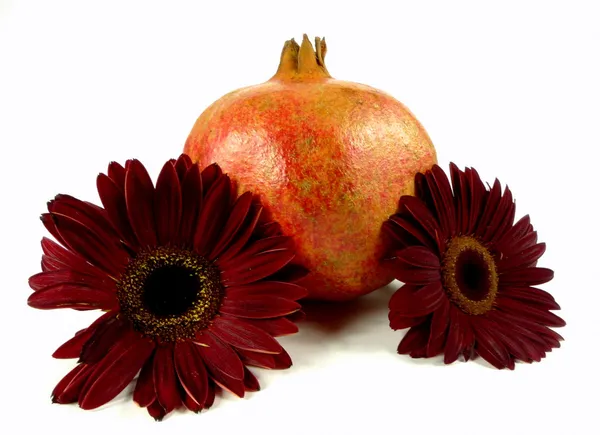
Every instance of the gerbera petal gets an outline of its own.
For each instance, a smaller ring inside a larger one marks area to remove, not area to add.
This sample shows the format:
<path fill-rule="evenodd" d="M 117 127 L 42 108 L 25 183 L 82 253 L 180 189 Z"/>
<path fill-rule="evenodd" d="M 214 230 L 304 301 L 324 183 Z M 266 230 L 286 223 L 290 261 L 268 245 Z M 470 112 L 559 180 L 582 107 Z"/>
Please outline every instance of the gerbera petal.
<path fill-rule="evenodd" d="M 154 382 L 153 374 L 154 360 L 153 355 L 151 355 L 144 364 L 137 379 L 133 395 L 133 400 L 141 407 L 149 407 L 157 398 Z"/>
<path fill-rule="evenodd" d="M 279 354 L 272 355 L 275 363 L 275 369 L 286 369 L 291 367 L 292 365 L 292 360 L 290 356 L 284 348 Z"/>
<path fill-rule="evenodd" d="M 199 404 L 191 397 L 187 391 L 183 390 L 181 394 L 182 394 L 182 401 L 185 407 L 189 410 L 195 413 L 198 413 L 203 409 L 201 404 Z"/>
<path fill-rule="evenodd" d="M 513 369 L 514 367 L 514 362 L 501 340 L 497 339 L 492 330 L 488 330 L 483 325 L 483 321 L 475 327 L 473 329 L 476 339 L 476 343 L 475 348 L 477 353 L 484 359 L 498 369 L 508 368 Z"/>
<path fill-rule="evenodd" d="M 298 332 L 298 326 L 292 321 L 286 318 L 282 317 L 281 318 L 271 319 L 244 319 L 244 323 L 250 324 L 261 329 L 273 337 L 277 337 L 294 334 Z"/>
<path fill-rule="evenodd" d="M 28 282 L 30 287 L 35 291 L 38 291 L 48 287 L 54 286 L 58 284 L 66 284 L 94 288 L 109 291 L 115 291 L 115 281 L 106 276 L 102 277 L 81 273 L 69 268 L 64 269 L 60 269 L 48 272 L 42 272 L 30 277 Z"/>
<path fill-rule="evenodd" d="M 242 226 L 250 210 L 252 203 L 253 197 L 250 192 L 244 192 L 236 201 L 230 212 L 228 219 L 214 247 L 208 256 L 208 259 L 212 261 L 220 255 L 229 245 L 235 237 Z"/>
<path fill-rule="evenodd" d="M 54 389 L 52 393 L 52 401 L 55 403 L 65 404 L 77 402 L 82 388 L 89 377 L 93 370 L 93 367 L 85 364 L 79 364 L 61 380 Z"/>
<path fill-rule="evenodd" d="M 419 268 L 407 268 L 403 262 L 398 262 L 392 259 L 394 266 L 393 270 L 395 277 L 403 283 L 415 285 L 426 285 L 441 281 L 441 273 L 439 269 Z"/>
<path fill-rule="evenodd" d="M 530 230 L 530 219 L 529 215 L 525 215 L 510 228 L 506 231 L 502 237 L 495 243 L 494 249 L 499 252 L 507 252 L 509 251 L 508 247 L 512 245 L 516 241 L 522 239 Z"/>
<path fill-rule="evenodd" d="M 161 406 L 157 398 L 156 400 L 149 405 L 148 405 L 146 409 L 150 416 L 154 418 L 157 421 L 162 421 L 166 415 L 167 413 L 165 409 Z"/>
<path fill-rule="evenodd" d="M 195 403 L 202 407 L 207 398 L 209 387 L 208 376 L 204 362 L 198 350 L 199 346 L 190 342 L 178 342 L 175 346 L 175 365 L 180 382 L 182 386 Z"/>
<path fill-rule="evenodd" d="M 284 298 L 272 296 L 248 296 L 247 298 L 241 299 L 233 299 L 225 298 L 221 307 L 220 311 L 237 317 L 255 319 L 264 319 L 284 316 L 292 313 L 302 308 L 297 302 Z"/>
<path fill-rule="evenodd" d="M 114 180 L 103 174 L 99 174 L 97 178 L 97 189 L 102 203 L 106 211 L 108 218 L 112 224 L 118 231 L 124 242 L 131 247 L 138 247 L 138 241 L 130 223 L 126 203 L 124 190 L 117 185 Z"/>
<path fill-rule="evenodd" d="M 194 164 L 188 170 L 181 184 L 182 206 L 181 222 L 179 230 L 179 243 L 189 246 L 193 244 L 193 238 L 196 227 L 198 216 L 202 208 L 203 200 L 203 189 L 199 166 Z"/>
<path fill-rule="evenodd" d="M 401 215 L 397 214 L 390 217 L 383 229 L 389 229 L 388 234 L 392 235 L 394 241 L 398 243 L 400 248 L 414 245 L 416 242 L 434 251 L 437 250 L 437 245 L 433 238 L 409 215 Z"/>
<path fill-rule="evenodd" d="M 163 167 L 159 175 L 156 186 L 154 205 L 154 212 L 157 235 L 159 244 L 166 245 L 172 242 L 175 238 L 179 230 L 182 208 L 182 202 L 181 189 L 178 177 L 174 167 L 169 161 Z"/>
<path fill-rule="evenodd" d="M 226 269 L 223 270 L 221 275 L 222 281 L 226 286 L 239 286 L 256 282 L 273 274 L 279 270 L 293 259 L 295 255 L 294 251 L 290 249 L 277 250 L 267 251 L 242 260 Z"/>
<path fill-rule="evenodd" d="M 41 222 L 51 235 L 61 244 L 65 246 L 69 246 L 68 245 L 62 236 L 59 232 L 56 226 L 56 223 L 53 217 L 50 213 L 45 213 L 40 216 Z"/>
<path fill-rule="evenodd" d="M 202 182 L 204 188 L 204 192 L 208 192 L 218 179 L 224 174 L 218 164 L 213 163 L 202 170 L 201 174 Z"/>
<path fill-rule="evenodd" d="M 82 224 L 64 215 L 51 215 L 59 232 L 69 247 L 87 260 L 113 277 L 119 276 L 127 263 L 130 255 L 118 245 L 116 239 L 102 239 L 88 228 Z"/>
<path fill-rule="evenodd" d="M 223 175 L 215 182 L 205 196 L 203 206 L 199 216 L 194 236 L 194 248 L 200 255 L 205 256 L 213 249 L 223 226 L 230 206 L 231 181 L 227 175 Z"/>
<path fill-rule="evenodd" d="M 246 390 L 251 392 L 255 392 L 260 390 L 260 385 L 258 381 L 251 371 L 245 367 L 244 370 L 245 375 L 243 380 L 244 386 Z"/>
<path fill-rule="evenodd" d="M 75 308 L 82 309 L 103 309 L 107 310 L 115 307 L 118 302 L 114 293 L 103 290 L 68 284 L 59 284 L 44 289 L 31 294 L 28 299 L 28 305 L 34 308 L 41 309 Z"/>
<path fill-rule="evenodd" d="M 498 309 L 539 323 L 545 325 L 557 327 L 565 326 L 566 322 L 561 318 L 553 313 L 526 303 L 522 301 L 509 298 L 498 297 L 496 301 Z"/>
<path fill-rule="evenodd" d="M 225 376 L 242 381 L 244 376 L 243 370 L 243 366 L 237 354 L 231 347 L 209 332 L 205 331 L 197 339 L 198 343 L 204 344 L 197 347 L 197 349 L 202 357 L 207 366 L 211 370 L 211 374 L 215 370 L 222 372 Z"/>
<path fill-rule="evenodd" d="M 261 329 L 243 321 L 233 318 L 216 317 L 213 322 L 211 332 L 224 342 L 236 348 L 241 349 L 250 350 L 256 352 L 269 353 L 274 354 L 279 353 L 282 349 L 281 345 L 271 336 Z"/>
<path fill-rule="evenodd" d="M 474 232 L 482 212 L 483 206 L 485 203 L 487 196 L 487 192 L 479 175 L 475 169 L 471 168 L 465 168 L 465 177 L 469 190 L 469 224 L 465 233 L 471 234 Z"/>
<path fill-rule="evenodd" d="M 236 236 L 230 245 L 225 250 L 215 261 L 218 266 L 229 261 L 237 255 L 248 243 L 252 235 L 255 234 L 257 224 L 262 214 L 263 209 L 260 205 L 251 209 L 247 216 L 243 225 L 238 231 Z"/>
<path fill-rule="evenodd" d="M 483 235 L 482 240 L 487 241 L 498 240 L 506 229 L 511 227 L 514 222 L 514 217 L 515 205 L 513 200 L 512 193 L 508 187 L 505 187 L 504 193 L 502 194 L 496 209 L 488 219 L 488 223 L 486 227 L 482 229 Z"/>
<path fill-rule="evenodd" d="M 442 230 L 447 237 L 455 233 L 456 229 L 455 212 L 452 192 L 448 178 L 443 171 L 438 165 L 434 165 L 431 170 L 426 172 L 425 177 L 428 186 L 431 193 L 432 198 Z"/>
<path fill-rule="evenodd" d="M 137 160 L 132 160 L 128 167 L 125 182 L 125 197 L 129 221 L 134 232 L 141 246 L 155 246 L 157 242 L 154 213 L 154 189 L 152 181 L 145 167 Z"/>
<path fill-rule="evenodd" d="M 88 340 L 83 347 L 80 356 L 80 362 L 91 364 L 100 361 L 109 351 L 131 325 L 121 316 L 113 315 L 98 325 Z"/>
<path fill-rule="evenodd" d="M 272 354 L 268 354 L 249 351 L 242 349 L 236 349 L 244 365 L 248 365 L 257 367 L 262 368 L 271 369 L 275 369 L 277 365 L 274 358 Z"/>
<path fill-rule="evenodd" d="M 414 357 L 418 357 L 419 356 L 417 352 L 426 346 L 430 333 L 429 324 L 426 322 L 410 328 L 399 344 L 397 351 L 400 354 L 408 354 Z"/>
<path fill-rule="evenodd" d="M 173 349 L 172 345 L 159 346 L 156 349 L 154 356 L 153 373 L 153 380 L 157 397 L 159 402 L 167 414 L 181 405 L 181 397 L 178 390 L 177 377 L 174 360 Z"/>
<path fill-rule="evenodd" d="M 189 156 L 185 154 L 181 154 L 178 158 L 174 164 L 174 168 L 177 174 L 180 183 L 182 183 L 188 170 L 194 164 Z"/>
<path fill-rule="evenodd" d="M 52 353 L 53 358 L 60 359 L 78 358 L 80 356 L 82 348 L 98 327 L 117 314 L 115 312 L 109 311 L 98 318 L 88 327 L 79 331 L 70 339 L 57 348 L 53 354 Z"/>
<path fill-rule="evenodd" d="M 307 290 L 301 286 L 287 282 L 279 281 L 260 281 L 255 283 L 239 286 L 226 287 L 226 296 L 229 298 L 244 298 L 248 296 L 276 296 L 292 300 L 299 300 L 307 295 Z"/>
<path fill-rule="evenodd" d="M 445 297 L 439 307 L 433 313 L 430 330 L 430 334 L 427 346 L 427 357 L 433 357 L 443 352 L 444 350 L 449 323 L 450 302 Z"/>
<path fill-rule="evenodd" d="M 458 168 L 454 163 L 450 163 L 450 172 L 453 190 L 454 202 L 456 211 L 457 233 L 460 234 L 464 234 L 467 232 L 469 225 L 469 194 L 468 187 L 464 172 L 458 169 Z"/>
<path fill-rule="evenodd" d="M 528 268 L 508 271 L 500 275 L 500 282 L 502 286 L 510 285 L 523 286 L 530 286 L 542 284 L 551 281 L 554 275 L 553 271 L 546 268 L 530 267 Z"/>
<path fill-rule="evenodd" d="M 483 239 L 487 230 L 490 229 L 490 223 L 496 213 L 501 200 L 502 192 L 500 183 L 498 179 L 495 179 L 492 189 L 488 192 L 484 206 L 473 233 Z"/>
<path fill-rule="evenodd" d="M 455 307 L 451 305 L 450 310 L 450 314 L 448 334 L 444 351 L 444 364 L 450 364 L 457 360 L 462 353 L 472 347 L 474 338 L 471 326 L 468 321 L 467 317 Z"/>
<path fill-rule="evenodd" d="M 410 327 L 415 326 L 427 320 L 428 316 L 413 317 L 409 316 L 404 316 L 399 313 L 395 311 L 390 311 L 388 316 L 390 324 L 391 329 L 396 330 L 404 329 Z"/>
<path fill-rule="evenodd" d="M 403 196 L 400 200 L 401 207 L 405 208 L 427 233 L 436 243 L 439 252 L 444 252 L 445 248 L 445 243 L 442 230 L 439 225 L 439 224 L 431 212 L 422 201 L 415 197 L 409 196 Z"/>
<path fill-rule="evenodd" d="M 529 247 L 522 251 L 516 253 L 512 256 L 499 259 L 496 263 L 498 272 L 503 273 L 515 269 L 519 269 L 529 267 L 536 264 L 538 260 L 544 253 L 546 249 L 545 243 L 540 243 Z"/>
<path fill-rule="evenodd" d="M 541 309 L 552 310 L 559 310 L 560 307 L 552 295 L 540 289 L 532 287 L 524 287 L 513 286 L 509 287 L 501 287 L 500 290 L 499 298 L 508 298 L 519 301 L 525 304 L 531 304 Z"/>
<path fill-rule="evenodd" d="M 122 338 L 100 362 L 94 366 L 94 370 L 81 392 L 79 399 L 80 407 L 84 409 L 93 409 L 101 406 L 114 398 L 130 383 L 141 368 L 152 352 L 155 346 L 153 342 L 133 333 Z"/>
<path fill-rule="evenodd" d="M 440 269 L 440 264 L 439 257 L 426 248 L 421 246 L 413 246 L 400 250 L 395 253 L 395 258 L 405 263 L 410 267 L 430 269 Z"/>
<path fill-rule="evenodd" d="M 403 291 L 403 288 L 399 289 L 400 295 L 398 298 L 394 298 L 395 294 L 390 301 L 390 306 L 393 306 L 393 310 L 403 316 L 418 317 L 431 313 L 438 309 L 446 298 L 444 291 L 440 282 L 435 282 L 421 287 L 409 287 Z"/>
<path fill-rule="evenodd" d="M 538 323 L 535 321 L 526 319 L 518 315 L 513 314 L 509 312 L 494 310 L 489 313 L 488 317 L 497 323 L 502 325 L 505 329 L 511 333 L 511 336 L 520 337 L 522 342 L 527 342 L 544 351 L 552 349 L 556 344 L 562 337 L 557 333 L 546 326 Z M 542 354 L 540 358 L 544 356 Z"/>

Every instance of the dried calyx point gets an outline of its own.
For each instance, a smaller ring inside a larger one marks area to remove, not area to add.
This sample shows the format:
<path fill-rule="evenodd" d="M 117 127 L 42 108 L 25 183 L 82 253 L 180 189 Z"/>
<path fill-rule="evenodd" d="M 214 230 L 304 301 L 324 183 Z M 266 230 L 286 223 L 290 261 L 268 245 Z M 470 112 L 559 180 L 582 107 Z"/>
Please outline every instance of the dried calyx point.
<path fill-rule="evenodd" d="M 324 60 L 327 48 L 325 38 L 316 37 L 314 48 L 306 34 L 303 34 L 302 44 L 298 45 L 294 38 L 287 41 L 284 44 L 278 69 L 273 79 L 285 79 L 289 80 L 298 79 L 308 79 L 313 78 L 317 79 L 330 78 L 331 77 L 325 65 Z"/>

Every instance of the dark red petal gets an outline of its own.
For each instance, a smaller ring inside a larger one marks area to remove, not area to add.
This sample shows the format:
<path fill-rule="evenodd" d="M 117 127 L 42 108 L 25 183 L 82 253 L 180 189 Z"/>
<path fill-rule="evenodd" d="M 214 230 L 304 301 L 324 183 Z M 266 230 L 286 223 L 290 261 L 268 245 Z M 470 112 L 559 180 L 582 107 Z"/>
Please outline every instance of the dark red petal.
<path fill-rule="evenodd" d="M 241 299 L 233 299 L 225 298 L 220 310 L 223 313 L 229 314 L 238 317 L 254 319 L 263 319 L 284 316 L 292 313 L 302 308 L 298 303 L 284 298 L 272 296 L 248 296 L 247 298 Z"/>
<path fill-rule="evenodd" d="M 258 381 L 251 371 L 244 367 L 244 372 L 245 374 L 243 382 L 244 382 L 244 386 L 246 390 L 251 392 L 255 392 L 260 390 L 260 385 Z"/>
<path fill-rule="evenodd" d="M 486 227 L 482 229 L 483 233 L 483 237 L 482 240 L 487 241 L 495 240 L 499 239 L 502 235 L 514 222 L 514 215 L 515 205 L 513 200 L 512 193 L 508 187 L 506 187 L 504 192 L 501 197 L 497 207 L 493 213 Z"/>
<path fill-rule="evenodd" d="M 93 366 L 83 364 L 79 364 L 68 374 L 63 378 L 55 388 L 52 394 L 52 402 L 63 404 L 74 403 L 79 399 L 80 393 L 83 387 L 93 370 Z"/>
<path fill-rule="evenodd" d="M 480 218 L 477 223 L 474 233 L 482 239 L 484 238 L 485 234 L 489 229 L 493 230 L 496 228 L 490 228 L 490 223 L 494 216 L 498 213 L 497 210 L 501 200 L 502 192 L 500 183 L 498 179 L 496 179 L 491 190 L 489 192 Z"/>
<path fill-rule="evenodd" d="M 95 288 L 101 290 L 112 291 L 116 291 L 115 281 L 105 275 L 102 277 L 81 273 L 69 268 L 65 268 L 47 272 L 42 272 L 32 276 L 29 279 L 29 284 L 32 289 L 36 291 L 59 284 L 66 284 L 78 286 Z"/>
<path fill-rule="evenodd" d="M 510 287 L 500 288 L 499 298 L 510 298 L 521 302 L 525 304 L 532 304 L 539 308 L 549 310 L 557 310 L 561 308 L 556 302 L 552 295 L 540 289 L 532 287 L 524 287 L 512 286 Z"/>
<path fill-rule="evenodd" d="M 211 332 L 223 341 L 236 348 L 265 353 L 279 353 L 282 349 L 281 345 L 272 337 L 261 329 L 243 321 L 233 318 L 224 318 L 219 316 L 214 319 Z"/>
<path fill-rule="evenodd" d="M 475 325 L 473 329 L 476 339 L 476 352 L 484 359 L 495 367 L 499 369 L 514 367 L 514 362 L 501 340 L 495 337 L 492 331 L 489 331 L 484 327 L 480 325 Z"/>
<path fill-rule="evenodd" d="M 125 320 L 122 316 L 115 315 L 107 319 L 97 326 L 87 342 L 83 346 L 80 357 L 80 362 L 91 364 L 95 363 L 101 360 L 109 351 L 130 326 L 129 322 Z"/>
<path fill-rule="evenodd" d="M 236 256 L 246 245 L 256 230 L 256 226 L 261 216 L 263 208 L 261 207 L 256 207 L 255 209 L 251 209 L 242 227 L 238 232 L 233 242 L 229 246 L 216 260 L 216 264 L 226 263 Z"/>
<path fill-rule="evenodd" d="M 58 231 L 55 221 L 50 213 L 45 213 L 40 216 L 40 220 L 41 220 L 44 226 L 57 241 L 64 246 L 69 246 L 65 241 L 62 236 Z"/>
<path fill-rule="evenodd" d="M 412 317 L 419 317 L 433 312 L 440 307 L 442 303 L 447 298 L 440 282 L 436 282 L 420 287 L 408 286 L 405 290 L 403 286 L 391 297 L 389 305 L 392 310 L 403 316 Z"/>
<path fill-rule="evenodd" d="M 30 295 L 28 299 L 28 305 L 34 308 L 41 309 L 75 308 L 94 309 L 103 309 L 107 310 L 115 307 L 118 302 L 114 293 L 75 285 L 64 284 L 60 284 L 36 292 Z"/>
<path fill-rule="evenodd" d="M 487 197 L 487 192 L 483 184 L 479 175 L 475 169 L 471 168 L 466 168 L 465 173 L 465 177 L 469 190 L 469 225 L 466 233 L 471 234 L 474 232 L 478 222 Z"/>
<path fill-rule="evenodd" d="M 48 203 L 48 211 L 52 214 L 58 214 L 67 216 L 88 228 L 102 239 L 107 238 L 113 238 L 117 236 L 116 231 L 107 219 L 107 215 L 105 210 L 91 203 L 82 201 L 69 195 L 59 194 L 53 200 Z"/>
<path fill-rule="evenodd" d="M 157 399 L 148 406 L 147 405 L 147 410 L 150 416 L 152 417 L 157 421 L 162 421 L 164 417 L 165 417 L 167 413 L 163 407 L 162 407 Z"/>
<path fill-rule="evenodd" d="M 208 257 L 211 261 L 218 257 L 231 243 L 242 226 L 250 210 L 253 198 L 251 192 L 246 192 L 238 198 L 231 211 L 227 220 L 227 222 L 223 228 L 215 246 L 211 251 Z"/>
<path fill-rule="evenodd" d="M 219 237 L 221 231 L 226 221 L 230 205 L 231 181 L 227 175 L 223 175 L 218 179 L 207 193 L 205 197 L 203 206 L 199 216 L 194 236 L 194 248 L 200 255 L 205 256 L 213 249 Z"/>
<path fill-rule="evenodd" d="M 199 167 L 194 164 L 188 170 L 181 184 L 182 205 L 181 224 L 179 230 L 179 243 L 191 247 L 193 243 L 193 239 L 199 213 L 202 208 L 203 200 L 203 187 Z"/>
<path fill-rule="evenodd" d="M 265 281 L 260 281 L 251 284 L 240 286 L 232 286 L 226 288 L 226 297 L 233 299 L 242 299 L 251 296 L 276 296 L 292 300 L 299 300 L 307 295 L 307 291 L 305 288 L 298 285 L 287 282 Z"/>
<path fill-rule="evenodd" d="M 428 319 L 428 316 L 415 317 L 411 317 L 403 316 L 394 310 L 390 311 L 388 316 L 390 324 L 390 328 L 394 330 L 406 329 L 407 328 L 418 325 Z"/>
<path fill-rule="evenodd" d="M 474 338 L 471 326 L 466 316 L 457 308 L 453 306 L 450 306 L 450 318 L 447 341 L 444 350 L 444 363 L 449 364 L 457 360 L 460 354 L 472 347 Z"/>
<path fill-rule="evenodd" d="M 446 340 L 450 318 L 450 303 L 445 297 L 439 308 L 433 312 L 431 323 L 429 339 L 427 345 L 427 357 L 433 357 L 443 352 Z"/>
<path fill-rule="evenodd" d="M 199 338 L 198 336 L 198 342 L 202 344 L 197 349 L 208 367 L 213 374 L 215 370 L 222 373 L 226 376 L 240 381 L 244 378 L 243 366 L 236 352 L 228 345 L 224 343 L 218 338 L 209 332 L 205 330 Z"/>
<path fill-rule="evenodd" d="M 407 267 L 413 267 L 431 269 L 440 269 L 440 261 L 438 256 L 433 253 L 427 248 L 420 246 L 412 246 L 396 252 L 395 257 L 407 265 Z"/>
<path fill-rule="evenodd" d="M 498 309 L 503 311 L 547 326 L 560 327 L 565 326 L 566 322 L 555 314 L 522 301 L 509 298 L 498 297 L 496 301 Z"/>
<path fill-rule="evenodd" d="M 108 218 L 112 224 L 118 231 L 123 240 L 131 247 L 138 247 L 138 241 L 131 226 L 128 215 L 124 191 L 112 180 L 104 174 L 100 174 L 97 178 L 97 189 L 102 203 L 106 211 Z"/>
<path fill-rule="evenodd" d="M 64 215 L 51 215 L 59 232 L 69 247 L 90 262 L 112 276 L 119 276 L 127 263 L 129 258 L 129 254 L 118 245 L 118 240 L 114 238 L 101 238 L 89 229 L 80 223 Z"/>
<path fill-rule="evenodd" d="M 199 346 L 193 343 L 192 342 L 178 342 L 175 346 L 175 363 L 177 374 L 181 384 L 185 391 L 201 409 L 207 398 L 209 387 L 208 376 L 204 362 L 198 350 Z"/>
<path fill-rule="evenodd" d="M 435 242 L 440 252 L 444 252 L 445 246 L 444 234 L 437 220 L 423 202 L 415 197 L 409 196 L 403 196 L 400 200 L 401 206 L 405 208 Z"/>
<path fill-rule="evenodd" d="M 235 258 L 235 262 L 241 262 L 252 258 L 259 254 L 275 251 L 293 250 L 295 246 L 291 237 L 279 235 L 260 239 L 252 242 L 238 255 Z M 229 263 L 221 262 L 224 267 Z"/>
<path fill-rule="evenodd" d="M 167 414 L 182 404 L 180 394 L 178 390 L 177 378 L 174 361 L 173 350 L 173 346 L 169 345 L 165 346 L 158 346 L 154 355 L 153 374 L 153 379 L 158 401 L 165 410 Z"/>
<path fill-rule="evenodd" d="M 503 257 L 496 262 L 498 272 L 504 273 L 514 269 L 521 269 L 535 265 L 537 261 L 544 253 L 546 249 L 545 243 L 540 243 L 529 247 L 520 252 L 516 252 L 512 255 Z"/>
<path fill-rule="evenodd" d="M 412 218 L 407 211 L 405 216 L 398 214 L 391 216 L 388 222 L 390 232 L 396 235 L 392 237 L 398 242 L 401 242 L 399 247 L 411 246 L 417 243 L 434 251 L 438 249 L 435 241 L 419 223 Z"/>
<path fill-rule="evenodd" d="M 406 263 L 397 259 L 392 259 L 392 271 L 394 272 L 394 276 L 403 283 L 417 285 L 426 285 L 441 281 L 441 274 L 439 269 L 419 268 L 407 267 Z"/>
<path fill-rule="evenodd" d="M 154 359 L 152 354 L 146 361 L 143 366 L 138 377 L 133 395 L 133 400 L 141 407 L 148 407 L 157 399 L 153 376 Z"/>
<path fill-rule="evenodd" d="M 294 258 L 295 254 L 293 250 L 274 250 L 258 254 L 242 262 L 238 263 L 233 266 L 223 270 L 221 275 L 222 281 L 225 286 L 238 286 L 255 282 L 267 277 L 273 274 L 282 268 Z"/>
<path fill-rule="evenodd" d="M 195 413 L 198 413 L 203 409 L 201 404 L 198 404 L 184 389 L 181 393 L 184 406 L 189 410 Z"/>
<path fill-rule="evenodd" d="M 157 236 L 154 220 L 154 189 L 152 181 L 145 167 L 137 160 L 132 160 L 127 169 L 125 184 L 125 197 L 129 221 L 134 232 L 141 246 L 157 246 Z"/>
<path fill-rule="evenodd" d="M 179 179 L 180 183 L 182 183 L 188 170 L 194 164 L 189 156 L 185 154 L 181 154 L 177 160 L 174 165 L 174 169 L 175 169 Z"/>
<path fill-rule="evenodd" d="M 98 327 L 117 314 L 114 312 L 107 312 L 101 316 L 88 327 L 76 333 L 74 337 L 62 344 L 52 355 L 54 358 L 61 359 L 77 358 L 80 356 L 82 348 Z"/>
<path fill-rule="evenodd" d="M 538 323 L 510 313 L 497 310 L 489 311 L 488 317 L 492 320 L 501 325 L 505 330 L 510 331 L 511 336 L 519 337 L 522 342 L 527 342 L 532 345 L 536 344 L 536 350 L 540 349 L 544 351 L 558 346 L 553 346 L 558 340 L 562 340 L 562 337 L 554 331 L 545 326 Z M 540 358 L 544 356 L 536 352 Z"/>
<path fill-rule="evenodd" d="M 209 386 L 208 393 L 206 401 L 204 405 L 204 409 L 208 409 L 209 408 L 213 405 L 216 393 L 220 391 L 221 391 L 220 387 L 217 385 L 211 380 L 209 383 Z"/>
<path fill-rule="evenodd" d="M 516 241 L 520 240 L 530 232 L 530 217 L 527 215 L 520 219 L 517 223 L 505 232 L 503 236 L 496 242 L 494 249 L 500 252 L 511 252 L 508 248 Z"/>
<path fill-rule="evenodd" d="M 56 402 L 56 398 L 63 393 L 63 392 L 67 387 L 77 376 L 85 367 L 86 365 L 78 364 L 66 375 L 60 380 L 53 390 L 52 393 L 53 402 Z"/>
<path fill-rule="evenodd" d="M 245 319 L 244 322 L 252 325 L 256 327 L 260 328 L 271 336 L 276 337 L 294 334 L 298 332 L 298 326 L 292 321 L 286 318 L 282 318 L 270 319 Z"/>
<path fill-rule="evenodd" d="M 272 354 L 275 364 L 275 369 L 286 369 L 292 366 L 292 361 L 290 355 L 283 349 L 279 354 L 273 355 Z"/>
<path fill-rule="evenodd" d="M 202 180 L 202 183 L 204 187 L 204 192 L 206 193 L 210 190 L 213 185 L 223 174 L 221 169 L 217 163 L 213 163 L 202 170 L 201 176 Z"/>
<path fill-rule="evenodd" d="M 426 322 L 419 325 L 410 328 L 406 334 L 401 341 L 397 349 L 399 354 L 408 354 L 412 355 L 414 352 L 419 350 L 427 345 L 428 338 L 430 334 L 429 328 L 429 324 Z"/>
<path fill-rule="evenodd" d="M 157 180 L 154 203 L 154 212 L 157 235 L 159 244 L 166 245 L 175 241 L 178 236 L 182 210 L 182 200 L 181 189 L 178 177 L 174 167 L 170 162 L 166 162 Z"/>
<path fill-rule="evenodd" d="M 81 392 L 79 399 L 80 407 L 87 410 L 99 407 L 116 397 L 134 378 L 152 352 L 155 346 L 152 341 L 142 338 L 135 333 L 123 337 L 99 363 L 94 366 L 94 370 Z"/>
<path fill-rule="evenodd" d="M 438 165 L 434 165 L 432 169 L 425 174 L 425 178 L 427 182 L 435 208 L 438 219 L 443 232 L 446 237 L 455 234 L 456 230 L 455 213 L 454 204 L 450 184 L 446 175 L 442 169 Z"/>
<path fill-rule="evenodd" d="M 554 274 L 552 270 L 545 268 L 530 267 L 530 268 L 521 269 L 508 271 L 500 275 L 500 284 L 503 286 L 511 285 L 520 286 L 530 286 L 542 284 L 548 282 L 553 279 Z"/>
<path fill-rule="evenodd" d="M 464 172 L 459 169 L 454 163 L 450 163 L 450 173 L 452 184 L 455 208 L 456 210 L 457 234 L 466 234 L 469 224 L 469 211 L 468 207 L 469 195 L 468 188 Z"/>
<path fill-rule="evenodd" d="M 277 366 L 274 358 L 272 354 L 267 354 L 248 351 L 242 349 L 238 349 L 237 351 L 243 363 L 246 365 L 269 369 L 275 369 Z"/>
<path fill-rule="evenodd" d="M 118 187 L 123 191 L 124 191 L 125 180 L 126 174 L 125 168 L 117 162 L 111 162 L 108 167 L 108 171 L 107 172 L 108 176 L 116 185 Z"/>
<path fill-rule="evenodd" d="M 285 282 L 290 283 L 294 283 L 298 282 L 304 278 L 309 275 L 309 270 L 303 266 L 299 264 L 295 264 L 293 259 L 292 262 L 287 264 L 281 269 L 274 274 L 269 277 L 269 281 Z"/>

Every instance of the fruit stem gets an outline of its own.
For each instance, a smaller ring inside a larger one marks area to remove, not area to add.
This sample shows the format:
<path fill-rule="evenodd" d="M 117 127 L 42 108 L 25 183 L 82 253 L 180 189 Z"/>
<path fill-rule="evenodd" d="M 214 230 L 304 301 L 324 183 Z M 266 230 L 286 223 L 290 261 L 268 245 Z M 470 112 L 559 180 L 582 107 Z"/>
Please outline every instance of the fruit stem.
<path fill-rule="evenodd" d="M 316 37 L 315 42 L 316 52 L 307 36 L 305 33 L 300 47 L 293 38 L 285 42 L 281 55 L 280 63 L 277 71 L 271 80 L 294 80 L 321 79 L 332 78 L 326 68 L 324 61 L 327 47 L 326 46 L 325 38 Z"/>

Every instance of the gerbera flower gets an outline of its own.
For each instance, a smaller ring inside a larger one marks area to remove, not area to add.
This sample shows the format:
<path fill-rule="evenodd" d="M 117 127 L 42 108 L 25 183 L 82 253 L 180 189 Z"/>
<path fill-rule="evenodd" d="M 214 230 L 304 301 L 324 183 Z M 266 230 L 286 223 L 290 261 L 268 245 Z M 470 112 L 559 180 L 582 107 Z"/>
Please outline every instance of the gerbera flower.
<path fill-rule="evenodd" d="M 259 382 L 246 366 L 280 369 L 291 367 L 291 358 L 273 337 L 298 332 L 291 318 L 299 313 L 300 306 L 296 301 L 306 295 L 305 289 L 293 283 L 303 271 L 291 264 L 295 250 L 291 239 L 280 234 L 277 223 L 261 221 L 261 207 L 249 191 L 238 197 L 230 179 L 215 163 L 202 171 L 184 154 L 177 161 L 171 160 L 164 165 L 155 188 L 143 164 L 132 159 L 123 167 L 117 163 L 110 163 L 107 174 L 98 175 L 97 187 L 104 208 L 61 194 L 48 204 L 48 212 L 40 219 L 59 243 L 43 238 L 42 272 L 31 277 L 29 283 L 35 292 L 27 299 L 30 306 L 41 309 L 67 308 L 106 311 L 95 322 L 58 348 L 53 356 L 57 358 L 79 358 L 78 365 L 58 383 L 52 394 L 53 402 L 77 403 L 84 409 L 96 408 L 115 398 L 139 373 L 132 398 L 158 421 L 173 410 L 183 406 L 195 412 L 211 407 L 217 390 L 221 387 L 241 397 L 248 391 L 259 390 Z"/>
<path fill-rule="evenodd" d="M 535 266 L 545 250 L 545 243 L 540 243 L 527 215 L 514 224 L 515 206 L 510 190 L 506 187 L 503 194 L 498 179 L 490 189 L 486 188 L 475 170 L 467 168 L 464 172 L 451 163 L 451 184 L 441 168 L 436 165 L 424 174 L 417 174 L 415 178 L 415 196 L 400 197 L 399 211 L 384 223 L 384 232 L 389 243 L 392 257 L 390 263 L 398 279 L 406 284 L 391 297 L 389 318 L 391 329 L 411 328 L 399 344 L 398 352 L 417 358 L 443 354 L 445 364 L 455 362 L 461 354 L 466 361 L 478 355 L 497 368 L 514 368 L 515 360 L 529 362 L 538 361 L 553 348 L 559 347 L 562 337 L 548 327 L 562 327 L 566 322 L 549 311 L 561 309 L 552 296 L 534 286 L 548 282 L 553 278 L 552 270 Z"/>

